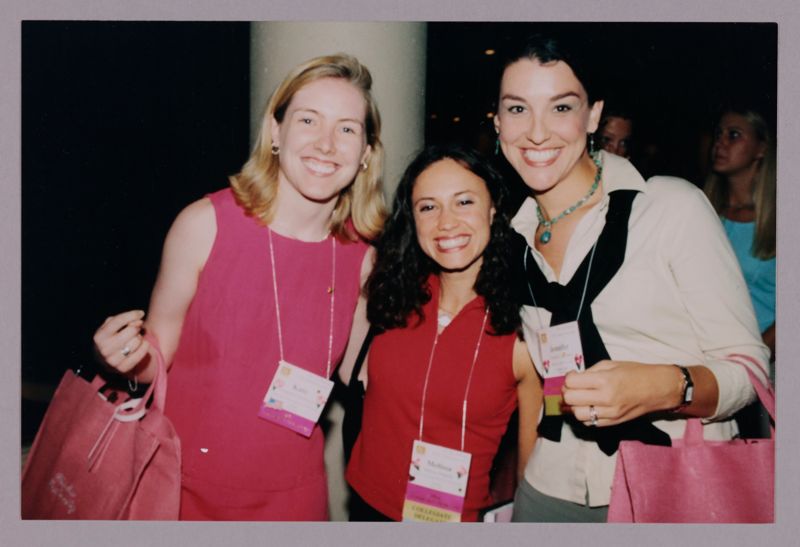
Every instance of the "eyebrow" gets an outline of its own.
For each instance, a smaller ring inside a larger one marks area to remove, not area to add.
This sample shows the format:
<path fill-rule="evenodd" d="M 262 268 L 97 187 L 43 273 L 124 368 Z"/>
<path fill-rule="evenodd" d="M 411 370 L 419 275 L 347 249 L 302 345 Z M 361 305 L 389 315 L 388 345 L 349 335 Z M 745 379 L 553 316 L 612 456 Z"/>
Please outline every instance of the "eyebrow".
<path fill-rule="evenodd" d="M 326 117 L 322 113 L 312 108 L 301 108 L 294 109 L 294 113 L 302 112 L 306 112 L 315 114 L 321 117 Z M 336 121 L 338 122 L 350 122 L 355 123 L 363 127 L 365 123 L 357 119 L 349 118 L 341 118 Z"/>
<path fill-rule="evenodd" d="M 561 100 L 568 97 L 572 97 L 581 98 L 577 92 L 573 91 L 567 91 L 569 92 L 562 93 L 549 98 L 549 101 L 554 102 Z M 527 102 L 526 99 L 516 95 L 510 94 L 504 94 L 501 98 L 501 100 L 514 100 L 522 102 Z"/>
<path fill-rule="evenodd" d="M 474 190 L 467 189 L 463 190 L 457 192 L 452 195 L 453 199 L 459 197 L 464 194 L 477 194 Z M 422 196 L 413 201 L 414 206 L 420 201 L 427 200 L 436 200 L 437 198 L 429 196 Z"/>

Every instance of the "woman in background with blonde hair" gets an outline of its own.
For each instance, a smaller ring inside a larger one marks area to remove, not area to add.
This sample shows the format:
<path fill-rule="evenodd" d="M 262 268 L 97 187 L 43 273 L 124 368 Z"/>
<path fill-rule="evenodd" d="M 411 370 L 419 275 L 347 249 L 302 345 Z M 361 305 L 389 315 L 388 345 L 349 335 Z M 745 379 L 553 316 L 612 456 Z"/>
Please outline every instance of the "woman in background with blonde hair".
<path fill-rule="evenodd" d="M 155 334 L 170 369 L 166 415 L 171 419 L 182 442 L 181 520 L 328 520 L 322 433 L 312 418 L 284 413 L 291 401 L 279 394 L 288 376 L 307 378 L 302 387 L 325 386 L 346 348 L 363 277 L 372 263 L 367 244 L 382 229 L 384 207 L 380 184 L 383 154 L 379 114 L 371 93 L 371 73 L 355 58 L 342 54 L 315 58 L 293 69 L 269 100 L 253 153 L 240 173 L 231 177 L 231 188 L 215 192 L 186 207 L 178 216 L 168 234 L 146 322 L 143 311 L 130 311 L 108 318 L 95 334 L 95 345 L 106 364 L 129 377 L 145 382 L 152 380 L 154 371 L 142 330 Z M 314 401 L 302 401 L 307 406 L 325 407 L 325 388 Z"/>
<path fill-rule="evenodd" d="M 744 274 L 764 343 L 770 348 L 773 361 L 775 354 L 776 201 L 776 157 L 775 142 L 765 118 L 758 112 L 745 108 L 730 108 L 725 111 L 718 121 L 711 153 L 712 165 L 705 186 L 705 192 L 720 217 Z"/>

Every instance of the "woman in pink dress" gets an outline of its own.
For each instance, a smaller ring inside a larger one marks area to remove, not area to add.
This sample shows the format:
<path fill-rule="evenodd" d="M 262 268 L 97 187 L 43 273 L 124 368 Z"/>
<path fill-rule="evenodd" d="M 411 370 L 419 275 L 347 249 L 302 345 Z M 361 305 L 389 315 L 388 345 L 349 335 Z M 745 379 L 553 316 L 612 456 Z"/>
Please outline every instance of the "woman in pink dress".
<path fill-rule="evenodd" d="M 380 139 L 380 117 L 371 95 L 371 73 L 354 58 L 342 54 L 315 58 L 294 68 L 269 99 L 255 149 L 240 173 L 231 177 L 229 188 L 204 197 L 180 212 L 166 238 L 161 265 L 146 320 L 144 311 L 134 310 L 109 317 L 93 336 L 96 347 L 106 364 L 132 379 L 149 382 L 155 372 L 142 331 L 154 334 L 170 367 L 166 413 L 175 426 L 182 443 L 181 520 L 326 520 L 328 516 L 322 433 L 312 419 L 285 420 L 274 409 L 289 400 L 273 394 L 290 369 L 296 378 L 312 372 L 315 384 L 324 385 L 344 353 L 355 313 L 362 280 L 372 262 L 367 243 L 380 232 L 385 214 L 380 185 L 383 151 Z M 305 401 L 324 407 L 325 389 L 315 401 Z"/>

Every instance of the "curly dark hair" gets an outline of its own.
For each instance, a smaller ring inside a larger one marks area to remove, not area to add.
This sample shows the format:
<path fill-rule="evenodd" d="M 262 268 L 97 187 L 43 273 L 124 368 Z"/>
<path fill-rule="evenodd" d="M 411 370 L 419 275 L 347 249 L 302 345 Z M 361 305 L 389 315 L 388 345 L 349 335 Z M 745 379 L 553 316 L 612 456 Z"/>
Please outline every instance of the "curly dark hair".
<path fill-rule="evenodd" d="M 474 286 L 476 293 L 484 298 L 488 306 L 491 326 L 495 334 L 520 333 L 519 305 L 512 296 L 509 266 L 511 230 L 508 213 L 505 209 L 507 190 L 499 173 L 473 149 L 459 145 L 433 145 L 427 147 L 409 164 L 396 190 L 392 212 L 382 235 L 376 243 L 376 263 L 366 285 L 368 320 L 380 331 L 407 326 L 409 318 L 415 313 L 420 323 L 424 318 L 422 307 L 432 298 L 428 281 L 430 274 L 440 272 L 440 266 L 423 252 L 417 240 L 412 203 L 412 191 L 417 178 L 432 164 L 445 159 L 452 159 L 482 179 L 486 185 L 495 209 L 495 214 L 490 229 L 490 240 L 483 254 L 483 261 Z"/>

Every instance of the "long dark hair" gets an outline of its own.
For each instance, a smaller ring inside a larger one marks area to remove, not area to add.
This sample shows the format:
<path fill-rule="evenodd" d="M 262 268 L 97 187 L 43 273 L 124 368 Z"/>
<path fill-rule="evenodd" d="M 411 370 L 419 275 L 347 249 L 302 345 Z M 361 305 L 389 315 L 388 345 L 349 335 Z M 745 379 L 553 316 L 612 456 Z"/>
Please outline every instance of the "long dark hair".
<path fill-rule="evenodd" d="M 427 281 L 430 275 L 440 271 L 440 266 L 423 252 L 417 240 L 412 205 L 412 191 L 417 178 L 432 164 L 445 159 L 452 159 L 484 181 L 496 211 L 490 229 L 490 240 L 483 254 L 483 261 L 474 286 L 476 293 L 484 298 L 488 306 L 491 327 L 495 334 L 506 334 L 520 331 L 519 305 L 512 299 L 509 262 L 511 230 L 505 204 L 507 191 L 499 174 L 472 149 L 458 145 L 432 145 L 420 152 L 407 168 L 397 188 L 391 214 L 385 226 L 385 231 L 376 244 L 376 263 L 366 285 L 368 319 L 373 326 L 383 330 L 407 326 L 412 315 L 416 315 L 420 323 L 424 317 L 422 307 L 432 298 Z"/>

